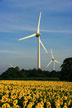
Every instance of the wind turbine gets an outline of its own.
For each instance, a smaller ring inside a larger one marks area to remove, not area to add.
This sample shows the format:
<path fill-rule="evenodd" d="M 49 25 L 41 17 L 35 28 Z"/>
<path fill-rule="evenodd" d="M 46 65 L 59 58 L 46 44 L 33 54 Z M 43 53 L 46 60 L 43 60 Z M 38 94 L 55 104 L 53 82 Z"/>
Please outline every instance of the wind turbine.
<path fill-rule="evenodd" d="M 10 66 L 11 68 L 15 68 L 17 66 L 13 66 L 11 63 Z"/>
<path fill-rule="evenodd" d="M 57 61 L 54 56 L 53 53 L 53 52 L 51 48 L 51 55 L 52 59 L 51 60 L 46 67 L 47 68 L 53 61 L 53 70 L 55 70 L 55 63 L 59 63 L 57 64 L 61 63 Z"/>
<path fill-rule="evenodd" d="M 40 11 L 39 22 L 38 20 L 37 32 L 33 34 L 23 38 L 22 38 L 18 40 L 22 40 L 33 37 L 37 37 L 38 39 L 38 50 L 37 63 L 37 68 L 40 69 L 40 43 L 44 49 L 47 54 L 48 52 L 44 45 L 40 39 L 41 34 L 40 33 L 40 28 L 39 30 L 40 26 L 41 14 L 41 13 Z"/>

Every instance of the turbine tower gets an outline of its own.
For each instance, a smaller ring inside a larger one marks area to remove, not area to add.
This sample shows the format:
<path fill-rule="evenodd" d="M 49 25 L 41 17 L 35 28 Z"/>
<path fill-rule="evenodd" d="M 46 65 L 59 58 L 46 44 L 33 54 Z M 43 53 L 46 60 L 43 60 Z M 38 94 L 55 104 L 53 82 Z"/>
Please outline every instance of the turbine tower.
<path fill-rule="evenodd" d="M 40 43 L 44 49 L 47 54 L 49 52 L 47 50 L 40 39 L 41 34 L 40 33 L 40 23 L 41 17 L 41 13 L 40 11 L 39 22 L 38 20 L 37 32 L 33 34 L 20 39 L 18 40 L 22 40 L 33 37 L 37 37 L 38 39 L 38 49 L 37 62 L 37 68 L 40 69 Z"/>
<path fill-rule="evenodd" d="M 53 70 L 55 70 L 55 63 L 59 63 L 57 64 L 61 63 L 57 61 L 54 56 L 53 53 L 52 48 L 51 50 L 51 55 L 52 59 L 51 60 L 46 67 L 47 68 L 52 62 L 53 64 Z"/>

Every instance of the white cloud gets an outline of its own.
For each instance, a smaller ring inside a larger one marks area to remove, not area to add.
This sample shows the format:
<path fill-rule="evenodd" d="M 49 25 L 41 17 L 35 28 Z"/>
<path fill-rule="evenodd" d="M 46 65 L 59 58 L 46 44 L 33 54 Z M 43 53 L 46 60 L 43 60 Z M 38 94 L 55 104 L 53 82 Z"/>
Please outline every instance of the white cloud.
<path fill-rule="evenodd" d="M 0 50 L 0 55 L 1 53 L 4 54 L 15 54 L 17 56 L 15 57 L 19 59 L 20 57 L 20 59 L 23 58 L 34 58 L 34 56 L 33 55 L 29 55 L 25 53 L 23 52 L 25 51 L 18 51 L 6 50 Z"/>
<path fill-rule="evenodd" d="M 40 31 L 45 32 L 50 32 L 61 33 L 72 33 L 72 30 L 48 30 L 44 29 L 46 30 L 43 29 Z"/>
<path fill-rule="evenodd" d="M 11 54 L 16 54 L 17 52 L 16 51 L 6 50 L 0 50 L 0 53 L 4 53 Z"/>
<path fill-rule="evenodd" d="M 0 32 L 13 32 L 13 33 L 21 31 L 29 31 L 36 32 L 36 28 L 35 28 L 31 26 L 23 26 L 15 25 L 11 25 L 7 27 L 5 27 L 2 29 L 1 27 Z M 54 29 L 50 30 L 46 29 L 40 29 L 41 32 L 45 32 L 49 33 L 47 32 L 60 33 L 72 33 L 72 30 L 60 30 Z"/>

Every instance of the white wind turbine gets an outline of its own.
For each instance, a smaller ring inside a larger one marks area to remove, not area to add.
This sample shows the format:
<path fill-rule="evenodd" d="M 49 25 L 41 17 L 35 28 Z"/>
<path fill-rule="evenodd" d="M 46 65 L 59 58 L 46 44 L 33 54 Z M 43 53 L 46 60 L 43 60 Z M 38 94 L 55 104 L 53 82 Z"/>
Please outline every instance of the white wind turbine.
<path fill-rule="evenodd" d="M 40 29 L 39 31 L 40 26 L 41 14 L 41 13 L 40 11 L 39 22 L 38 20 L 37 32 L 33 34 L 23 38 L 22 38 L 18 40 L 22 40 L 33 37 L 37 37 L 38 39 L 38 51 L 37 64 L 37 68 L 40 69 L 40 43 L 44 49 L 47 54 L 49 52 L 47 50 L 40 39 L 41 34 L 40 33 Z"/>
<path fill-rule="evenodd" d="M 13 66 L 11 63 L 10 66 L 11 68 L 15 68 L 17 66 Z"/>
<path fill-rule="evenodd" d="M 47 68 L 53 61 L 53 70 L 55 70 L 55 63 L 59 63 L 57 64 L 61 63 L 57 61 L 54 56 L 53 53 L 53 52 L 51 48 L 51 55 L 52 59 L 51 60 L 46 67 Z"/>

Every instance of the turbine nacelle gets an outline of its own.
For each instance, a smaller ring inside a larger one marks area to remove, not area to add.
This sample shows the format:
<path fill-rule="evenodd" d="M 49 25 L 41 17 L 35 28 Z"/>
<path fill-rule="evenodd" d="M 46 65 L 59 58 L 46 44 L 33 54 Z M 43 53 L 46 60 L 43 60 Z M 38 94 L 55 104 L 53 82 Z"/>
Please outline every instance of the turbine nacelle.
<path fill-rule="evenodd" d="M 42 35 L 43 34 L 37 33 L 36 32 L 36 37 L 38 37 Z"/>
<path fill-rule="evenodd" d="M 56 59 L 52 58 L 52 62 L 53 61 Z"/>

